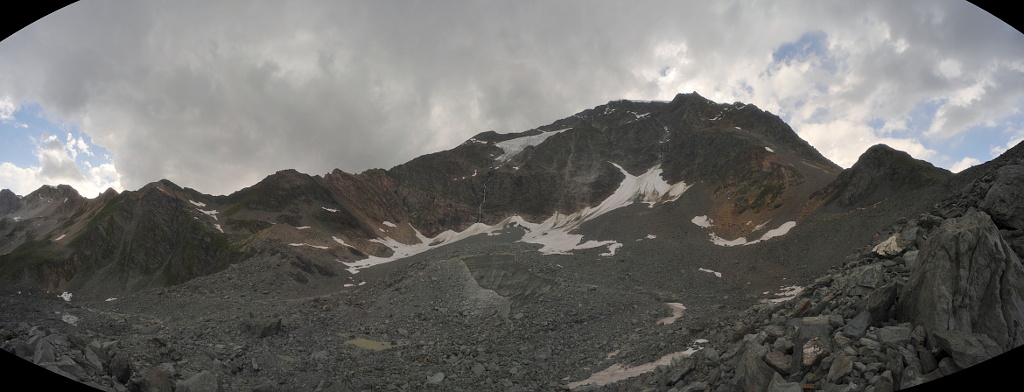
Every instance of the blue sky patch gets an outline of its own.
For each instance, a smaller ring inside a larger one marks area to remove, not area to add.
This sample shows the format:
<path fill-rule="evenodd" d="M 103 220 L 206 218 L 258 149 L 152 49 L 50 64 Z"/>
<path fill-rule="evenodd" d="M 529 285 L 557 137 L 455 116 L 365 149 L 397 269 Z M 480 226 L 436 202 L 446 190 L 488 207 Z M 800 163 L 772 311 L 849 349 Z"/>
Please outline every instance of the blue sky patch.
<path fill-rule="evenodd" d="M 804 34 L 796 41 L 786 43 L 781 45 L 772 55 L 774 63 L 782 63 L 788 65 L 795 63 L 806 62 L 815 57 L 819 59 L 821 67 L 832 72 L 836 71 L 836 62 L 829 56 L 828 49 L 829 43 L 827 34 L 821 31 L 812 31 Z"/>

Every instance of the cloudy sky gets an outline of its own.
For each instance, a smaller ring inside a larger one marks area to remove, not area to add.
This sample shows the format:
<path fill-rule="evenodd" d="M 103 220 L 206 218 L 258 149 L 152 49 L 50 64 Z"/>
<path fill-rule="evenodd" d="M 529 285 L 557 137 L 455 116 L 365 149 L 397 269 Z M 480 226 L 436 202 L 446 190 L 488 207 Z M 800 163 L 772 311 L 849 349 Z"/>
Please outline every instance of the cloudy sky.
<path fill-rule="evenodd" d="M 422 154 L 448 149 L 482 131 L 517 132 L 536 127 L 615 99 L 668 100 L 678 93 L 696 92 L 717 102 L 749 102 L 778 115 L 828 158 L 847 168 L 872 144 L 885 143 L 954 172 L 991 158 L 1024 139 L 1024 35 L 983 10 L 963 1 L 419 1 L 172 1 L 83 0 L 42 18 L 0 42 L 0 186 L 24 195 L 44 184 L 70 184 L 90 198 L 108 187 L 129 191 L 163 178 L 211 194 L 228 194 L 283 168 L 321 175 L 336 168 L 355 173 L 372 168 L 389 168 Z"/>

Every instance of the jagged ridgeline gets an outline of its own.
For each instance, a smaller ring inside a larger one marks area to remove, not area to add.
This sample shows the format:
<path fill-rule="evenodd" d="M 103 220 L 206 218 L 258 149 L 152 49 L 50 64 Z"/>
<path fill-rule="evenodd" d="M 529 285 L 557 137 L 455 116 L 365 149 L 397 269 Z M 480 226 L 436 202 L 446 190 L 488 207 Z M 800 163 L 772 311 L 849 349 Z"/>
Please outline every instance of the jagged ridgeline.
<path fill-rule="evenodd" d="M 715 225 L 714 235 L 725 239 L 756 238 L 773 228 L 759 223 L 795 221 L 811 195 L 837 176 L 841 169 L 820 155 L 777 117 L 751 105 L 715 103 L 695 94 L 678 95 L 672 102 L 615 101 L 535 129 L 513 134 L 485 132 L 450 150 L 422 156 L 388 170 L 371 170 L 355 175 L 337 170 L 324 176 L 311 176 L 291 170 L 278 172 L 255 185 L 226 196 L 207 196 L 164 180 L 118 195 L 110 192 L 88 201 L 66 186 L 43 188 L 19 200 L 8 192 L 4 194 L 0 278 L 58 291 L 85 285 L 128 290 L 173 284 L 217 271 L 268 248 L 307 243 L 312 250 L 328 246 L 329 258 L 350 263 L 370 256 L 393 257 L 395 244 L 413 245 L 448 231 L 463 232 L 473 224 L 495 225 L 515 216 L 528 223 L 540 223 L 556 214 L 569 215 L 595 207 L 616 194 L 624 180 L 655 170 L 659 181 L 672 185 L 698 186 L 708 210 L 703 215 Z"/>
<path fill-rule="evenodd" d="M 319 177 L 285 169 L 228 196 L 207 195 L 163 180 L 120 194 L 111 190 L 89 200 L 67 186 L 46 186 L 24 197 L 0 190 L 0 331 L 5 349 L 81 381 L 120 390 L 165 390 L 203 383 L 229 390 L 721 390 L 892 390 L 935 380 L 1020 345 L 1024 307 L 1020 255 L 1024 250 L 1024 145 L 956 175 L 883 145 L 870 147 L 849 170 L 829 162 L 779 118 L 752 105 L 715 103 L 693 92 L 666 102 L 613 101 L 537 128 L 515 133 L 482 132 L 449 150 L 422 156 L 395 167 L 352 174 L 337 170 Z"/>

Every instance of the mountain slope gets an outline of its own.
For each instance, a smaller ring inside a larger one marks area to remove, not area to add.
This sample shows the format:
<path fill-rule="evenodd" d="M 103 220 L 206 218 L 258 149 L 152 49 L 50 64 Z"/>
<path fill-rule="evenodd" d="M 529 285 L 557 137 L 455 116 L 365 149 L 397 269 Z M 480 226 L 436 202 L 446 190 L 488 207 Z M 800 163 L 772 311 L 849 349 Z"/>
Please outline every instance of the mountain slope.
<path fill-rule="evenodd" d="M 761 389 L 778 373 L 786 388 L 808 383 L 826 391 L 844 384 L 868 385 L 867 373 L 830 373 L 830 364 L 851 360 L 892 374 L 893 386 L 948 374 L 959 349 L 927 346 L 920 340 L 868 350 L 881 332 L 855 340 L 845 324 L 901 333 L 928 320 L 896 320 L 895 303 L 928 303 L 902 289 L 923 266 L 942 266 L 942 256 L 981 250 L 970 239 L 990 250 L 1020 252 L 1022 235 L 1014 218 L 976 225 L 967 220 L 979 207 L 997 216 L 1012 206 L 1018 159 L 1004 158 L 952 176 L 885 147 L 875 147 L 845 172 L 820 156 L 777 118 L 750 105 L 715 103 L 690 93 L 668 102 L 614 101 L 538 128 L 511 134 L 485 132 L 452 149 L 421 157 L 399 166 L 351 174 L 337 170 L 319 177 L 285 169 L 228 196 L 210 196 L 162 180 L 122 195 L 112 191 L 90 201 L 79 197 L 69 187 L 51 187 L 17 200 L 15 209 L 0 217 L 0 238 L 14 239 L 0 258 L 0 329 L 7 351 L 112 390 L 152 390 L 201 377 L 227 390 L 582 390 Z M 829 339 L 837 349 L 810 366 L 795 365 L 811 337 Z M 918 287 L 981 290 L 920 277 Z M 1012 306 L 1019 290 L 1007 283 L 995 298 Z M 947 362 L 925 376 L 913 358 Z M 970 263 L 1018 262 L 986 251 Z M 932 321 L 922 335 L 955 339 Z M 1000 315 L 971 304 L 964 317 Z M 959 250 L 945 245 L 960 242 L 970 245 Z"/>
<path fill-rule="evenodd" d="M 423 156 L 390 169 L 353 174 L 336 171 L 319 177 L 288 170 L 275 173 L 257 184 L 226 196 L 207 196 L 164 180 L 127 194 L 90 200 L 86 210 L 48 215 L 48 220 L 77 230 L 66 233 L 38 228 L 21 241 L 37 241 L 17 251 L 22 264 L 33 264 L 24 256 L 35 253 L 41 238 L 73 234 L 70 248 L 49 243 L 38 257 L 65 270 L 57 282 L 39 282 L 43 287 L 60 288 L 101 285 L 99 278 L 77 278 L 80 271 L 108 271 L 107 264 L 121 266 L 120 289 L 130 291 L 160 282 L 171 284 L 216 271 L 251 254 L 290 250 L 324 262 L 338 261 L 361 266 L 372 265 L 463 239 L 472 233 L 491 232 L 511 223 L 527 229 L 521 241 L 545 244 L 545 252 L 567 253 L 598 246 L 611 256 L 617 248 L 635 246 L 610 238 L 585 238 L 581 225 L 607 212 L 630 205 L 639 198 L 653 197 L 651 206 L 677 199 L 685 190 L 689 204 L 706 206 L 696 214 L 675 217 L 680 223 L 702 218 L 705 238 L 720 245 L 748 244 L 783 234 L 809 214 L 808 198 L 836 177 L 841 169 L 820 155 L 777 117 L 750 105 L 714 103 L 694 93 L 677 95 L 671 102 L 614 101 L 532 130 L 511 134 L 484 132 L 453 149 Z M 187 245 L 194 242 L 211 245 L 199 251 Z M 12 242 L 4 252 L 13 253 L 21 245 Z M 9 277 L 20 268 L 9 262 Z M 159 212 L 155 217 L 143 217 L 148 209 Z M 8 217 L 27 211 L 24 205 Z M 160 226 L 153 234 L 137 234 Z"/>

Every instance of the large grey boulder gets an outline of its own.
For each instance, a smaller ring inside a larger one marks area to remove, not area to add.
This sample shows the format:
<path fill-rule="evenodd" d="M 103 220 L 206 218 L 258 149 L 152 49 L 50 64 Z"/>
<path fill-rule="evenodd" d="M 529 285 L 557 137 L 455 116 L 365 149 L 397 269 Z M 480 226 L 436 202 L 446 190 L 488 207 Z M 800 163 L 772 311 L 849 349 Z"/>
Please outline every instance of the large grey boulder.
<path fill-rule="evenodd" d="M 923 326 L 931 338 L 936 332 L 950 330 L 984 334 L 990 336 L 1004 352 L 1024 343 L 1024 270 L 1019 259 L 1003 240 L 991 218 L 983 212 L 971 208 L 963 217 L 946 220 L 922 246 L 918 261 L 897 304 L 897 311 L 900 318 Z"/>
<path fill-rule="evenodd" d="M 992 219 L 1001 226 L 1018 230 L 1024 229 L 1024 203 L 1020 202 L 1024 199 L 1024 165 L 1008 165 L 1000 168 L 995 181 L 980 204 L 981 208 L 991 215 Z"/>
<path fill-rule="evenodd" d="M 958 331 L 940 331 L 935 334 L 936 344 L 945 351 L 950 354 L 958 367 L 965 368 L 972 366 L 1001 354 L 999 347 L 993 340 L 986 335 L 982 334 L 976 334 Z"/>
<path fill-rule="evenodd" d="M 736 373 L 739 377 L 739 386 L 743 391 L 748 392 L 764 391 L 777 373 L 767 364 L 763 360 L 764 356 L 768 353 L 768 348 L 763 345 L 759 345 L 749 341 L 745 341 L 745 349 L 738 362 Z"/>

